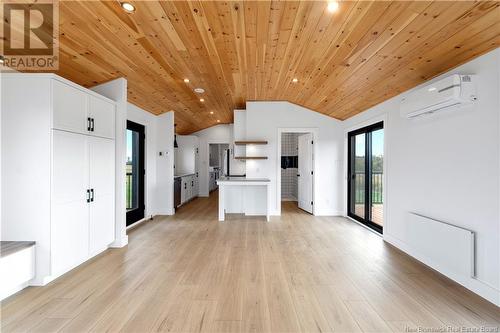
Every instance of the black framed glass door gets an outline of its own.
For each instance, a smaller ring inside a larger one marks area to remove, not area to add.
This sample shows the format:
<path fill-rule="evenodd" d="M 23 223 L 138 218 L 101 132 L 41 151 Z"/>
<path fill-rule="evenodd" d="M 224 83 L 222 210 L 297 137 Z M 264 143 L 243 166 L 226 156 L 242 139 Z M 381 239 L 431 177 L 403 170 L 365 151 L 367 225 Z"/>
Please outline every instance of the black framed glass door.
<path fill-rule="evenodd" d="M 360 222 L 381 233 L 383 232 L 383 191 L 384 177 L 383 168 L 384 138 L 383 121 L 348 133 L 348 215 Z"/>
<path fill-rule="evenodd" d="M 126 183 L 126 225 L 128 226 L 144 218 L 145 211 L 144 194 L 144 186 L 145 164 L 144 160 L 145 152 L 145 128 L 144 126 L 131 121 L 127 121 L 126 142 L 127 140 Z"/>

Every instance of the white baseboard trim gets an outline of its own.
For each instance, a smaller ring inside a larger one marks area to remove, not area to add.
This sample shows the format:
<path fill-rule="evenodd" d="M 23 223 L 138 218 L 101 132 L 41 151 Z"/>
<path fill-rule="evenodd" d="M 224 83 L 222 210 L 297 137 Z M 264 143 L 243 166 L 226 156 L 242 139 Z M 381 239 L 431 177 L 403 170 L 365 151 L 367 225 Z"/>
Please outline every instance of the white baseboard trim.
<path fill-rule="evenodd" d="M 111 243 L 109 247 L 112 248 L 121 248 L 126 246 L 127 244 L 128 246 L 128 237 L 129 236 L 125 235 L 119 239 L 114 239 L 116 240 L 112 243 Z"/>
<path fill-rule="evenodd" d="M 145 222 L 150 220 L 153 219 L 153 215 L 150 215 L 134 223 L 126 228 L 126 230 L 129 230 L 134 228 L 140 225 Z"/>
<path fill-rule="evenodd" d="M 31 281 L 26 281 L 6 291 L 1 295 L 0 296 L 0 301 L 5 299 L 13 295 L 27 287 L 31 285 Z"/>
<path fill-rule="evenodd" d="M 406 253 L 412 257 L 456 282 L 492 303 L 500 307 L 500 290 L 478 279 L 470 277 L 461 276 L 433 262 L 430 259 L 426 258 L 414 250 L 403 241 L 395 237 L 385 233 L 383 237 L 385 241 Z"/>

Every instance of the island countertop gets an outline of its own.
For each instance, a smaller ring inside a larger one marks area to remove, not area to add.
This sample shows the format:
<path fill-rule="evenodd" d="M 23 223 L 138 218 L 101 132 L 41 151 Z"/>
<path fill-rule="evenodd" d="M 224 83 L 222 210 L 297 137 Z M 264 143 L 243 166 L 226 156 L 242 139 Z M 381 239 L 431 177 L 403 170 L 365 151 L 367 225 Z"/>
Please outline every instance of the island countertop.
<path fill-rule="evenodd" d="M 230 183 L 239 183 L 237 184 L 248 183 L 250 184 L 255 183 L 269 183 L 270 181 L 269 179 L 265 178 L 257 178 L 237 177 L 222 177 L 217 180 L 218 185 L 219 184 Z"/>

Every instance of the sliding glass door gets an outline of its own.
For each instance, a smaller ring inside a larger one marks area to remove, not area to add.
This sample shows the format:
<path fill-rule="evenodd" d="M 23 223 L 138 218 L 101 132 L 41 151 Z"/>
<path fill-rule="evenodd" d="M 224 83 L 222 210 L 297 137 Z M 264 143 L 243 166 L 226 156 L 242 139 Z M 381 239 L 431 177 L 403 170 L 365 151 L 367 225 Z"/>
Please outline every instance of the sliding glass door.
<path fill-rule="evenodd" d="M 353 218 L 381 233 L 383 232 L 383 181 L 384 177 L 383 168 L 384 136 L 383 123 L 381 122 L 376 124 L 350 132 L 348 135 L 348 167 L 349 171 L 348 184 L 348 215 Z"/>

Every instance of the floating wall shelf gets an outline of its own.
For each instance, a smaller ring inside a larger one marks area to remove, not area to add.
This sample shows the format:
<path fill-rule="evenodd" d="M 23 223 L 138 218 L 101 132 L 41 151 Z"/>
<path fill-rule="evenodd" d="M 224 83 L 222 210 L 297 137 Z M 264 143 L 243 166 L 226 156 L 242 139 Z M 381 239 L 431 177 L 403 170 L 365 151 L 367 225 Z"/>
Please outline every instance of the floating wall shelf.
<path fill-rule="evenodd" d="M 235 157 L 235 159 L 244 160 L 263 160 L 268 159 L 268 157 L 262 156 L 238 156 L 240 157 Z"/>
<path fill-rule="evenodd" d="M 269 143 L 266 141 L 259 141 L 255 140 L 257 141 L 235 141 L 235 145 L 265 145 Z"/>

